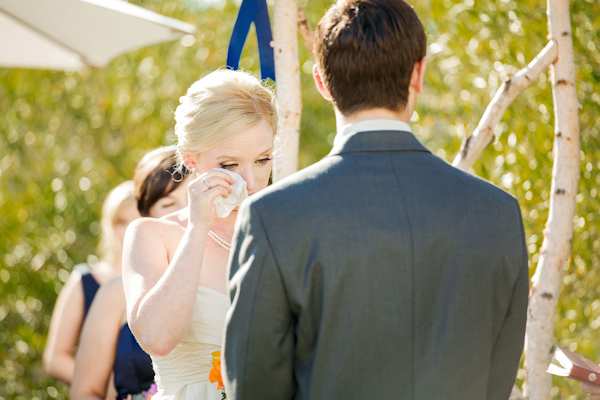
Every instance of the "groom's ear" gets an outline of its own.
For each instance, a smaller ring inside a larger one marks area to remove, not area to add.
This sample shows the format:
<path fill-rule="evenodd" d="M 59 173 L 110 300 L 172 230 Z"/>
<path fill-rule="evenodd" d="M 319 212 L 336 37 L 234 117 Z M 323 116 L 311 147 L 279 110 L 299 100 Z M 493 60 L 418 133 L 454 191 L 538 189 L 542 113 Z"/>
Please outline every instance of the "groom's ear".
<path fill-rule="evenodd" d="M 315 63 L 313 66 L 313 76 L 317 87 L 319 91 L 326 100 L 331 101 L 332 99 L 331 93 L 329 91 L 325 85 L 323 81 L 322 76 L 317 64 Z"/>
<path fill-rule="evenodd" d="M 413 91 L 415 93 L 421 93 L 423 88 L 423 84 L 426 66 L 426 58 L 424 57 L 414 64 L 414 65 L 409 86 Z"/>

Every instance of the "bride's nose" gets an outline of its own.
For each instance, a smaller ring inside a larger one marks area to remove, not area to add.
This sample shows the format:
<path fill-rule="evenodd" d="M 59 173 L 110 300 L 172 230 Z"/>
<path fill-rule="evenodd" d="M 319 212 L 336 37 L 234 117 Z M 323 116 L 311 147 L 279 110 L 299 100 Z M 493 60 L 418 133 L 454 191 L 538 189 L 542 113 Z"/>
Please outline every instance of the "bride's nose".
<path fill-rule="evenodd" d="M 253 193 L 256 189 L 258 182 L 258 178 L 256 174 L 252 169 L 253 168 L 249 168 L 241 173 L 242 178 L 246 181 L 247 187 L 247 189 L 249 193 Z"/>

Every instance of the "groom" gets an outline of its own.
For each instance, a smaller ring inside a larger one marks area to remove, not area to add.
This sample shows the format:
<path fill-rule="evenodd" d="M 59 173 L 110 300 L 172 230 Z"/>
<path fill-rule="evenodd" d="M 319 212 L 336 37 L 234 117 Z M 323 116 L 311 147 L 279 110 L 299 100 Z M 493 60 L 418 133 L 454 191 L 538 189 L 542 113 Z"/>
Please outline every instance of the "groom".
<path fill-rule="evenodd" d="M 490 399 L 507 400 L 514 382 L 523 345 L 528 295 L 528 260 L 519 205 L 513 197 L 485 181 L 456 169 L 430 153 L 413 135 L 408 124 L 423 84 L 427 35 L 411 6 L 402 0 L 340 0 L 323 16 L 316 30 L 315 82 L 322 95 L 333 103 L 338 130 L 331 153 L 322 160 L 248 199 L 239 212 L 229 270 L 232 307 L 227 317 L 223 368 L 227 399 L 242 400 L 308 399 L 313 400 L 477 400 Z"/>

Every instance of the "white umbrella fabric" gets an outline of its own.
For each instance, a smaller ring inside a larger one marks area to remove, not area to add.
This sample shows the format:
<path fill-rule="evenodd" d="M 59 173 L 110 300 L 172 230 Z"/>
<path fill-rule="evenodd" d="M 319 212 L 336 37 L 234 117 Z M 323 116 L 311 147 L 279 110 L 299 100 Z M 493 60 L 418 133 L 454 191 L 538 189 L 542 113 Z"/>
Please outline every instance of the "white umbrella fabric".
<path fill-rule="evenodd" d="M 100 68 L 106 66 L 114 57 L 135 49 L 162 42 L 176 40 L 186 35 L 196 33 L 196 27 L 161 15 L 121 0 L 0 0 L 0 67 L 15 67 L 60 70 L 76 70 L 86 66 Z"/>

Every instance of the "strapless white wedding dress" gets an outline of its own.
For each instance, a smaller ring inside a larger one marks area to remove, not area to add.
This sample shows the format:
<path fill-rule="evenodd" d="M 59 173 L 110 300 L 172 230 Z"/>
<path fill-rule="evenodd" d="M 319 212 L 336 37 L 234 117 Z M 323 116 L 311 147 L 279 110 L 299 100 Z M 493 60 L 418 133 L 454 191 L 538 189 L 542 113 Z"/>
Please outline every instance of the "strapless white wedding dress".
<path fill-rule="evenodd" d="M 221 350 L 224 330 L 225 317 L 230 304 L 229 297 L 215 290 L 199 286 L 194 310 L 190 326 L 179 344 L 167 355 L 163 357 L 152 357 L 158 391 L 151 400 L 222 400 L 222 391 L 217 389 L 218 382 L 210 383 L 209 374 L 213 367 L 213 353 Z"/>

